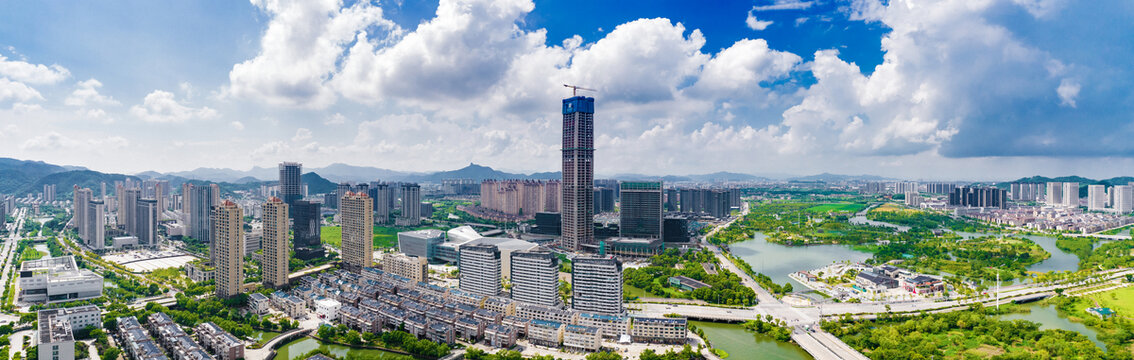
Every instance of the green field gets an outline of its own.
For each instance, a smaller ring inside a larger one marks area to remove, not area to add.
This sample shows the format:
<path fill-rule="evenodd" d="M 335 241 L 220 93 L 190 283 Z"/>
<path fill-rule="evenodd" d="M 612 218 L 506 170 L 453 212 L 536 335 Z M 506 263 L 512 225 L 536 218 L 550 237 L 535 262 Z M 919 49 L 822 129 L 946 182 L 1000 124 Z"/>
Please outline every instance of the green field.
<path fill-rule="evenodd" d="M 397 233 L 403 231 L 417 230 L 415 229 L 400 228 L 394 227 L 374 226 L 374 233 L 373 242 L 375 249 L 392 248 L 397 246 Z M 342 233 L 341 226 L 323 226 L 321 229 L 321 242 L 336 248 L 341 248 L 341 241 Z"/>
<path fill-rule="evenodd" d="M 1134 287 L 1124 287 L 1124 288 L 1087 295 L 1085 297 L 1091 300 L 1092 303 L 1097 303 L 1103 307 L 1108 307 L 1115 311 L 1120 316 L 1129 317 L 1134 314 Z"/>
<path fill-rule="evenodd" d="M 822 204 L 810 207 L 805 210 L 816 213 L 839 212 L 843 212 L 854 213 L 862 210 L 866 206 L 862 204 L 848 203 L 830 203 L 826 204 Z"/>

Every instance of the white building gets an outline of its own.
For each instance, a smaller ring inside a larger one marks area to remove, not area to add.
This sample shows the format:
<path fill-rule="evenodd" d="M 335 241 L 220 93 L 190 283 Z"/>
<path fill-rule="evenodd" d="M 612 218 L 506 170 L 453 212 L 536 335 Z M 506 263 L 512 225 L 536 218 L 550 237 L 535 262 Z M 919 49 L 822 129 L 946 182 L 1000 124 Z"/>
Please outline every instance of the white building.
<path fill-rule="evenodd" d="M 510 261 L 511 295 L 513 300 L 544 306 L 555 306 L 559 304 L 559 260 L 556 254 L 543 247 L 538 247 L 531 250 L 512 253 Z"/>
<path fill-rule="evenodd" d="M 1134 187 L 1127 185 L 1119 185 L 1113 187 L 1112 190 L 1113 202 L 1111 207 L 1116 213 L 1125 214 L 1134 211 Z"/>
<path fill-rule="evenodd" d="M 322 319 L 329 321 L 334 321 L 337 319 L 339 311 L 342 305 L 339 301 L 328 298 L 321 298 L 314 301 L 314 305 L 315 313 Z"/>
<path fill-rule="evenodd" d="M 1045 201 L 1048 206 L 1064 206 L 1063 193 L 1063 183 L 1059 182 L 1048 182 L 1046 185 L 1046 192 Z"/>
<path fill-rule="evenodd" d="M 1106 185 L 1088 185 L 1088 204 L 1087 206 L 1089 211 L 1104 211 L 1107 207 L 1107 200 Z"/>
<path fill-rule="evenodd" d="M 60 302 L 91 299 L 102 296 L 103 284 L 103 278 L 99 275 L 85 269 L 79 269 L 73 256 L 56 257 L 25 261 L 21 265 L 19 284 L 19 301 L 26 302 Z"/>
<path fill-rule="evenodd" d="M 39 359 L 48 359 L 71 360 L 75 359 L 74 348 L 75 341 L 72 333 L 76 330 L 80 330 L 89 326 L 97 328 L 102 328 L 101 310 L 96 305 L 86 305 L 72 308 L 47 309 L 38 311 L 38 329 L 39 333 L 38 352 Z"/>
<path fill-rule="evenodd" d="M 501 255 L 499 250 L 496 246 L 488 245 L 467 245 L 461 247 L 459 263 L 460 275 L 459 288 L 463 291 L 484 296 L 497 296 L 501 291 Z"/>
<path fill-rule="evenodd" d="M 1063 206 L 1071 208 L 1078 208 L 1080 204 L 1079 199 L 1079 184 L 1076 182 L 1064 182 L 1063 185 L 1062 195 L 1063 197 Z"/>
<path fill-rule="evenodd" d="M 573 262 L 572 281 L 574 296 L 572 300 L 572 308 L 579 311 L 609 314 L 621 314 L 624 310 L 622 304 L 623 297 L 622 284 L 622 264 L 618 259 L 611 257 L 579 257 Z"/>

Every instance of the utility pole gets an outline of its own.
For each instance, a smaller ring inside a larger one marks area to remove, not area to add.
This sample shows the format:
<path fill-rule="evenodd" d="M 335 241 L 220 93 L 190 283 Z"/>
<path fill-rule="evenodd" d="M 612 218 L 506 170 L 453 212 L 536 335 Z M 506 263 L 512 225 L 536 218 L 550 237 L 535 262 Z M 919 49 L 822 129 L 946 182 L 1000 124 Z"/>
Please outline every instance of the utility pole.
<path fill-rule="evenodd" d="M 999 305 L 1001 286 L 999 269 L 998 270 L 997 275 L 997 279 L 996 300 L 996 309 L 999 310 Z"/>

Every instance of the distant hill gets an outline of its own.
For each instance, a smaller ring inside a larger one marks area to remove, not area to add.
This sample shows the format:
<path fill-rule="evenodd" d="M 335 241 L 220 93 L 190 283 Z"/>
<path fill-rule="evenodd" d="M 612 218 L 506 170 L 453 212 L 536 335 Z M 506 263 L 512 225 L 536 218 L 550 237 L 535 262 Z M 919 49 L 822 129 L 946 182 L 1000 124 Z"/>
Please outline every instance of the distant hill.
<path fill-rule="evenodd" d="M 847 175 L 824 173 L 815 175 L 794 177 L 789 178 L 786 180 L 803 181 L 819 181 L 830 182 L 853 181 L 878 181 L 895 180 L 892 179 L 874 175 Z"/>
<path fill-rule="evenodd" d="M 28 184 L 40 178 L 49 174 L 62 172 L 70 170 L 66 167 L 47 163 L 40 161 L 30 161 L 7 158 L 0 158 L 0 193 L 12 193 L 20 190 Z"/>
<path fill-rule="evenodd" d="M 97 195 L 100 191 L 101 185 L 104 182 L 112 187 L 115 181 L 123 181 L 128 178 L 140 181 L 139 177 L 120 174 L 108 174 L 90 170 L 74 170 L 49 174 L 35 181 L 16 192 L 16 194 L 27 194 L 42 191 L 43 185 L 52 184 L 56 185 L 57 198 L 70 198 L 73 193 L 73 188 L 76 184 L 77 186 L 94 190 Z"/>
<path fill-rule="evenodd" d="M 349 181 L 356 182 L 366 182 L 378 180 L 385 181 L 399 179 L 412 174 L 410 173 L 373 167 L 356 166 L 339 163 L 335 163 L 322 168 L 313 168 L 308 170 L 319 174 L 323 177 L 329 180 L 339 182 Z"/>
<path fill-rule="evenodd" d="M 309 172 L 302 175 L 301 178 L 302 183 L 307 185 L 309 194 L 331 193 L 337 189 L 337 184 L 328 180 L 313 172 Z M 269 181 L 268 184 L 277 184 L 279 181 Z"/>
<path fill-rule="evenodd" d="M 457 170 L 436 172 L 429 174 L 423 174 L 407 175 L 398 180 L 410 182 L 430 182 L 439 183 L 443 180 L 448 179 L 472 179 L 476 181 L 481 181 L 487 179 L 555 179 L 561 177 L 558 172 L 553 173 L 519 174 L 503 172 L 484 166 L 470 163 L 470 165 Z"/>

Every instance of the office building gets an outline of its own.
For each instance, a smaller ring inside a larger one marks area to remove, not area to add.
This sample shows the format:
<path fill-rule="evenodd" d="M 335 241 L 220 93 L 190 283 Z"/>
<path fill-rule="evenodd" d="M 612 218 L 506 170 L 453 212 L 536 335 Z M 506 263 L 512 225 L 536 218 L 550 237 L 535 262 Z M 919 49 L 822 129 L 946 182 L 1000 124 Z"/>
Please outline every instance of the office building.
<path fill-rule="evenodd" d="M 674 212 L 678 211 L 678 191 L 675 189 L 664 189 L 664 208 L 666 212 Z"/>
<path fill-rule="evenodd" d="M 390 185 L 381 182 L 370 187 L 370 195 L 374 200 L 374 219 L 376 224 L 389 224 L 391 220 L 391 196 Z"/>
<path fill-rule="evenodd" d="M 365 193 L 351 193 L 346 194 L 342 199 L 340 210 L 342 215 L 342 254 L 344 266 L 351 269 L 359 269 L 373 266 L 373 224 L 372 199 Z"/>
<path fill-rule="evenodd" d="M 573 289 L 572 308 L 579 311 L 595 313 L 614 314 L 621 314 L 623 310 L 622 302 L 623 298 L 622 287 L 622 264 L 618 259 L 611 257 L 579 257 L 573 260 L 572 269 L 572 281 Z"/>
<path fill-rule="evenodd" d="M 614 192 L 614 196 L 615 200 L 620 199 L 621 194 L 619 192 L 619 180 L 615 179 L 594 179 L 592 183 L 593 183 L 594 188 L 601 188 L 612 189 Z"/>
<path fill-rule="evenodd" d="M 1079 188 L 1079 184 L 1076 182 L 1064 182 L 1063 185 L 1062 196 L 1063 194 L 1063 206 L 1069 208 L 1078 208 L 1080 204 Z"/>
<path fill-rule="evenodd" d="M 620 187 L 620 237 L 652 238 L 657 239 L 662 238 L 663 222 L 662 218 L 663 208 L 662 182 L 621 182 Z"/>
<path fill-rule="evenodd" d="M 289 260 L 288 236 L 289 213 L 288 215 L 289 206 L 279 198 L 273 197 L 262 205 L 262 224 L 261 247 L 263 248 L 261 262 L 262 282 L 266 287 L 279 288 L 288 286 Z"/>
<path fill-rule="evenodd" d="M 673 216 L 668 216 L 663 219 L 663 242 L 668 243 L 686 243 L 691 241 L 693 237 L 693 233 L 690 227 L 690 220 L 683 216 L 677 215 L 671 215 Z"/>
<path fill-rule="evenodd" d="M 157 200 L 151 199 L 137 199 L 134 205 L 136 209 L 134 213 L 136 217 L 133 221 L 134 227 L 130 232 L 138 239 L 138 246 L 158 246 L 158 234 L 157 236 L 158 219 L 162 211 L 158 208 L 158 204 Z"/>
<path fill-rule="evenodd" d="M 1130 213 L 1134 207 L 1134 187 L 1127 185 L 1117 185 L 1112 188 L 1112 194 L 1113 200 L 1112 207 L 1113 211 L 1122 214 Z"/>
<path fill-rule="evenodd" d="M 420 187 L 417 183 L 401 184 L 401 215 L 396 221 L 396 225 L 401 226 L 416 226 L 421 224 L 421 198 Z"/>
<path fill-rule="evenodd" d="M 215 276 L 216 284 L 216 297 L 224 299 L 242 293 L 244 276 L 243 269 L 244 249 L 243 212 L 241 208 L 231 201 L 226 200 L 215 207 L 213 214 L 213 255 L 212 262 L 216 272 Z"/>
<path fill-rule="evenodd" d="M 103 284 L 103 278 L 90 270 L 79 268 L 73 256 L 58 257 L 24 261 L 20 264 L 18 300 L 22 302 L 45 302 L 50 303 L 83 300 L 95 298 L 102 296 Z"/>
<path fill-rule="evenodd" d="M 302 188 L 302 164 L 297 162 L 283 162 L 279 164 L 279 196 L 287 205 L 294 205 L 294 202 L 303 199 Z"/>
<path fill-rule="evenodd" d="M 562 231 L 561 245 L 568 250 L 579 251 L 583 245 L 592 244 L 594 239 L 593 220 L 594 210 L 593 206 L 594 198 L 593 188 L 594 154 L 594 98 L 578 96 L 563 100 L 562 169 L 562 197 L 561 195 Z"/>
<path fill-rule="evenodd" d="M 43 184 L 43 201 L 49 203 L 56 201 L 56 184 Z"/>
<path fill-rule="evenodd" d="M 1105 185 L 1088 185 L 1088 202 L 1087 207 L 1089 211 L 1104 211 L 1107 209 L 1108 197 Z"/>
<path fill-rule="evenodd" d="M 510 257 L 510 266 L 511 296 L 514 300 L 526 303 L 545 306 L 555 306 L 559 304 L 558 290 L 559 286 L 559 260 L 557 255 L 545 247 L 538 247 L 530 250 L 513 252 Z"/>
<path fill-rule="evenodd" d="M 399 252 L 412 256 L 420 257 L 426 259 L 433 259 L 438 245 L 444 243 L 445 233 L 440 230 L 434 229 L 419 230 L 397 233 Z"/>
<path fill-rule="evenodd" d="M 117 208 L 118 209 L 116 218 L 118 227 L 127 232 L 132 234 L 137 228 L 137 202 L 141 197 L 141 190 L 132 188 L 123 188 L 120 193 Z"/>
<path fill-rule="evenodd" d="M 535 222 L 531 232 L 536 234 L 553 235 L 561 235 L 561 213 L 542 212 L 536 214 L 534 218 Z"/>
<path fill-rule="evenodd" d="M 321 227 L 322 217 L 319 203 L 302 200 L 298 200 L 289 206 L 289 212 L 292 219 L 292 223 L 294 235 L 293 244 L 295 252 L 295 256 L 300 259 L 307 260 L 324 256 L 324 249 L 321 243 Z"/>
<path fill-rule="evenodd" d="M 502 274 L 501 253 L 497 246 L 484 244 L 460 246 L 459 267 L 460 273 L 459 288 L 463 291 L 482 296 L 497 296 L 501 291 L 501 278 Z"/>
<path fill-rule="evenodd" d="M 615 208 L 614 206 L 616 198 L 614 189 L 608 188 L 594 188 L 593 193 L 593 204 L 594 208 L 593 210 L 594 214 L 609 213 L 613 212 Z"/>
<path fill-rule="evenodd" d="M 405 277 L 409 279 L 415 283 L 428 281 L 428 261 L 425 257 L 412 256 L 397 254 L 391 254 L 383 257 L 381 266 L 383 271 Z"/>

